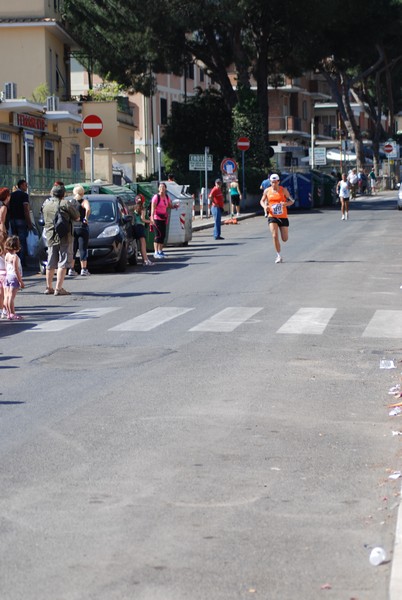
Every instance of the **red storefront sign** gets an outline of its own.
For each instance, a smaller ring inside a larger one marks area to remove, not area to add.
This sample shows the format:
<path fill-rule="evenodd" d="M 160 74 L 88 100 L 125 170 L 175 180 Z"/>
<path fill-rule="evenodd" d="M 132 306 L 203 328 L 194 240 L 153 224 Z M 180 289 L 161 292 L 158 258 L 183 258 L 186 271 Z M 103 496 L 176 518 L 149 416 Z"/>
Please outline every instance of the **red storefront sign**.
<path fill-rule="evenodd" d="M 34 130 L 45 131 L 46 129 L 46 121 L 43 117 L 38 117 L 24 113 L 14 113 L 14 125 L 20 127 Z"/>

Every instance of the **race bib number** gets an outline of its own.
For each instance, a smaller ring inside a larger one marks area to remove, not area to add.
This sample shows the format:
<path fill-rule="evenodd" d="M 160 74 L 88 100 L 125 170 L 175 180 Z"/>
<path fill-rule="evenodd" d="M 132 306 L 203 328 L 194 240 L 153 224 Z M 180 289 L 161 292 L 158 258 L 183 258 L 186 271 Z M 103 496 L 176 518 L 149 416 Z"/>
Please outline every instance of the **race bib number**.
<path fill-rule="evenodd" d="M 272 204 L 271 207 L 271 213 L 276 216 L 282 215 L 283 213 L 283 207 L 281 203 L 277 203 L 279 204 Z"/>

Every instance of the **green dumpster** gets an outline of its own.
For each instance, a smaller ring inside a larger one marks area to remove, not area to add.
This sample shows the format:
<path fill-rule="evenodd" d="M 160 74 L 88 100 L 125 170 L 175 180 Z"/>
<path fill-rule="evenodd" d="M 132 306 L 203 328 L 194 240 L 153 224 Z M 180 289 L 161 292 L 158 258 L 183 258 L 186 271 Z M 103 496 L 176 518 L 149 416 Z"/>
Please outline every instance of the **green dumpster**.
<path fill-rule="evenodd" d="M 133 183 L 127 184 L 127 188 L 131 190 L 135 195 L 140 194 L 144 195 L 145 201 L 146 217 L 149 218 L 150 212 L 151 201 L 153 196 L 158 192 L 157 184 L 154 182 L 152 183 L 145 182 L 141 183 Z M 149 227 L 146 227 L 146 248 L 148 252 L 154 252 L 154 233 L 149 230 Z"/>

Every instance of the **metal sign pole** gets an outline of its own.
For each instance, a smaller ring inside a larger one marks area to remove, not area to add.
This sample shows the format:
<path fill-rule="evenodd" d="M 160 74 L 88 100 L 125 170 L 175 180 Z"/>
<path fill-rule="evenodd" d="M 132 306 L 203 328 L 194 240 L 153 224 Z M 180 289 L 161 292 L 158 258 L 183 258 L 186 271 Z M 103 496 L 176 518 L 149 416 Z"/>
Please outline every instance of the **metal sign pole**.
<path fill-rule="evenodd" d="M 245 193 L 245 152 L 246 151 L 242 150 L 242 194 L 243 202 L 246 198 Z"/>
<path fill-rule="evenodd" d="M 25 139 L 24 143 L 25 149 L 25 178 L 28 183 L 29 183 L 29 154 L 28 139 Z"/>
<path fill-rule="evenodd" d="M 91 164 L 91 183 L 95 182 L 94 181 L 94 154 L 93 139 L 91 136 L 90 141 L 90 146 Z"/>
<path fill-rule="evenodd" d="M 209 151 L 209 147 L 205 147 L 204 151 L 205 171 L 205 177 L 204 194 L 203 203 L 204 201 L 206 208 L 208 204 L 208 167 L 207 160 Z"/>
<path fill-rule="evenodd" d="M 158 180 L 160 183 L 161 179 L 161 154 L 160 135 L 160 125 L 158 125 L 157 129 L 158 143 L 157 147 L 158 159 Z"/>

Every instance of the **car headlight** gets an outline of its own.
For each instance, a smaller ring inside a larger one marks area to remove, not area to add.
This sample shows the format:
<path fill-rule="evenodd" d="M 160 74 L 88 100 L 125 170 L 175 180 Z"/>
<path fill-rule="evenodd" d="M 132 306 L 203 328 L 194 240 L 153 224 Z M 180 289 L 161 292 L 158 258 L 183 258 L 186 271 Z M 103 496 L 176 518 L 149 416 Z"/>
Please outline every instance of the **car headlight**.
<path fill-rule="evenodd" d="M 114 237 L 118 235 L 120 230 L 118 225 L 112 225 L 107 227 L 96 237 L 101 238 Z"/>

